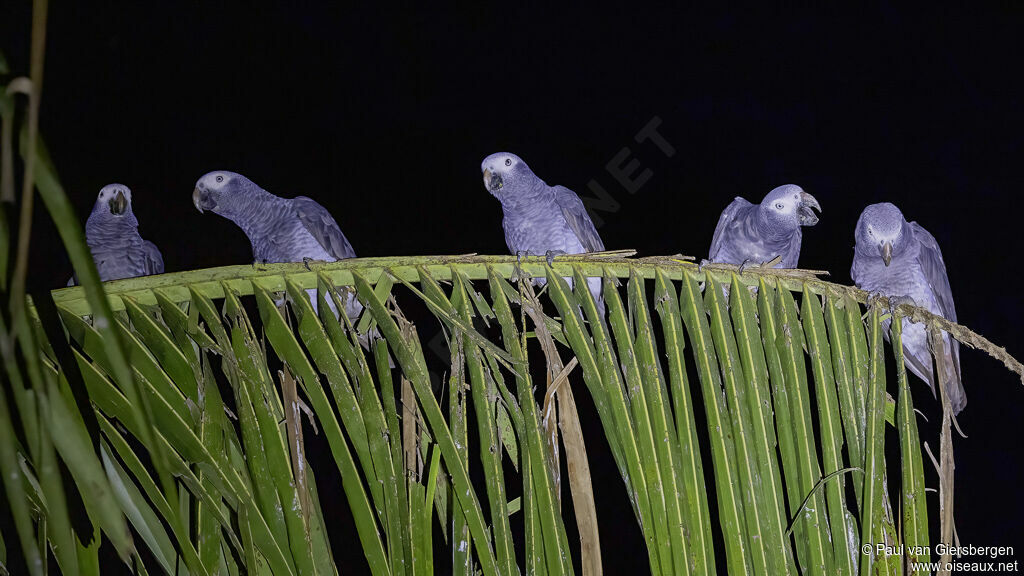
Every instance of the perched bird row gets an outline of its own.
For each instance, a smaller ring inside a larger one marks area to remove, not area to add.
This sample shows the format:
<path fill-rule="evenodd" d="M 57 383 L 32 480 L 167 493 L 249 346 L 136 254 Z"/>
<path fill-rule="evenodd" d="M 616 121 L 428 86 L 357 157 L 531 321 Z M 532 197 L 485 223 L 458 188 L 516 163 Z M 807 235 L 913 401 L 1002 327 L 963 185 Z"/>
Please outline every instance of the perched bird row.
<path fill-rule="evenodd" d="M 303 196 L 287 199 L 271 194 L 240 174 L 217 170 L 200 177 L 192 194 L 193 203 L 200 212 L 211 211 L 231 220 L 245 232 L 251 242 L 254 260 L 259 263 L 299 262 L 307 260 L 334 261 L 357 256 L 332 215 L 316 201 Z M 914 303 L 949 320 L 957 321 L 945 265 L 935 238 L 916 222 L 907 222 L 898 208 L 889 202 L 867 206 L 861 215 L 855 231 L 856 244 L 851 275 L 857 286 L 870 292 Z M 604 251 L 605 247 L 578 194 L 563 186 L 548 186 L 517 155 L 503 152 L 490 155 L 480 164 L 485 188 L 502 204 L 504 236 L 510 252 L 515 255 L 546 256 L 549 260 L 558 255 Z M 821 207 L 817 200 L 797 185 L 787 184 L 770 191 L 758 205 L 738 197 L 722 212 L 713 237 L 708 261 L 738 265 L 763 264 L 779 258 L 780 268 L 798 267 L 803 227 L 816 225 Z M 87 239 L 102 281 L 163 273 L 163 263 L 157 247 L 139 236 L 129 188 L 112 183 L 101 190 L 86 226 Z M 907 367 L 935 390 L 936 376 L 924 325 L 904 320 L 903 341 Z M 941 363 L 953 409 L 958 413 L 967 402 L 960 376 L 958 342 L 944 333 L 945 357 Z M 588 279 L 589 288 L 603 309 L 600 278 Z M 362 307 L 352 298 L 346 305 L 348 316 L 357 315 Z"/>

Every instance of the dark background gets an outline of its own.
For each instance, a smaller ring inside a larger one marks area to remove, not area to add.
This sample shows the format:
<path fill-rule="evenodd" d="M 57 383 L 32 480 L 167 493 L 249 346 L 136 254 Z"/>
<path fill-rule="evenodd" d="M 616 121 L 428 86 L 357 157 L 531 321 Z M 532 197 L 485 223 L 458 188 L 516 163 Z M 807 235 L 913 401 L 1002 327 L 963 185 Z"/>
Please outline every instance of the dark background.
<path fill-rule="evenodd" d="M 472 6 L 457 12 L 432 7 L 414 12 L 304 5 L 265 7 L 213 4 L 128 3 L 116 5 L 70 2 L 51 5 L 41 127 L 65 187 L 84 221 L 100 187 L 115 180 L 131 187 L 141 234 L 161 247 L 168 272 L 252 261 L 250 245 L 241 231 L 221 217 L 196 212 L 189 197 L 197 177 L 216 168 L 239 171 L 279 196 L 311 195 L 331 211 L 361 256 L 413 254 L 506 253 L 499 205 L 483 188 L 478 163 L 499 149 L 517 153 L 549 184 L 565 184 L 588 198 L 587 182 L 595 179 L 620 205 L 598 230 L 609 248 L 634 248 L 642 255 L 681 253 L 705 258 L 719 213 L 737 194 L 756 201 L 777 184 L 796 182 L 818 198 L 824 209 L 820 223 L 804 235 L 802 267 L 829 270 L 833 280 L 848 284 L 854 223 L 865 204 L 890 200 L 933 233 L 943 249 L 960 321 L 1023 357 L 1019 266 L 1022 132 L 1021 5 L 973 4 L 969 10 L 871 5 L 847 12 L 651 9 L 624 3 L 609 11 L 592 5 L 556 12 L 507 6 Z M 965 350 L 961 366 L 970 403 L 959 420 L 969 439 L 956 439 L 956 517 L 960 541 L 975 545 L 1023 545 L 1022 383 L 986 354 Z M 606 569 L 617 574 L 646 556 L 609 456 L 595 464 Z M 30 290 L 64 285 L 71 271 L 58 240 L 40 216 L 33 242 Z M 30 2 L 11 2 L 0 7 L 0 39 L 15 73 L 27 72 Z M 605 170 L 605 164 L 624 147 L 654 176 L 632 195 Z M 638 144 L 633 136 L 656 116 L 676 153 L 668 158 L 650 142 Z M 919 407 L 933 422 L 921 431 L 937 451 L 938 406 L 914 378 Z M 355 549 L 348 574 L 362 569 L 351 527 L 334 544 Z M 589 403 L 581 418 L 597 421 Z M 938 483 L 926 462 L 929 487 Z"/>

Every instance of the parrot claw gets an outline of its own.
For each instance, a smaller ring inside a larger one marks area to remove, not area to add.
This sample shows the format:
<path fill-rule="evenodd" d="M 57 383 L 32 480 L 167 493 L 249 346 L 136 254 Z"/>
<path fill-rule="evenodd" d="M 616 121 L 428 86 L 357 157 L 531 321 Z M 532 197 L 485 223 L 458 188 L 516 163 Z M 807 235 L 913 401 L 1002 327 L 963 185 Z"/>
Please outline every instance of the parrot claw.
<path fill-rule="evenodd" d="M 743 274 L 744 270 L 747 265 L 751 263 L 750 259 L 745 259 L 740 265 L 738 269 L 738 274 Z"/>
<path fill-rule="evenodd" d="M 869 309 L 876 304 L 880 299 L 885 298 L 885 294 L 879 291 L 869 292 L 866 304 Z"/>
<path fill-rule="evenodd" d="M 897 296 L 889 298 L 890 304 L 894 307 L 901 305 L 917 306 L 916 301 L 912 297 L 908 296 Z"/>
<path fill-rule="evenodd" d="M 311 258 L 307 257 L 303 257 L 303 263 L 306 269 L 311 271 L 310 264 L 314 260 Z"/>
<path fill-rule="evenodd" d="M 710 264 L 712 264 L 712 261 L 708 259 L 702 259 L 698 264 L 698 273 L 702 273 L 704 267 Z"/>
<path fill-rule="evenodd" d="M 516 264 L 515 271 L 511 280 L 516 283 L 520 278 L 521 266 L 521 261 L 524 256 L 528 256 L 528 252 L 520 250 L 515 251 L 516 260 Z"/>
<path fill-rule="evenodd" d="M 548 266 L 552 266 L 555 256 L 565 255 L 567 252 L 560 250 L 548 250 L 545 254 L 546 259 Z"/>
<path fill-rule="evenodd" d="M 889 311 L 892 316 L 895 316 L 895 311 L 900 305 L 917 306 L 916 300 L 909 296 L 894 296 L 889 298 Z"/>

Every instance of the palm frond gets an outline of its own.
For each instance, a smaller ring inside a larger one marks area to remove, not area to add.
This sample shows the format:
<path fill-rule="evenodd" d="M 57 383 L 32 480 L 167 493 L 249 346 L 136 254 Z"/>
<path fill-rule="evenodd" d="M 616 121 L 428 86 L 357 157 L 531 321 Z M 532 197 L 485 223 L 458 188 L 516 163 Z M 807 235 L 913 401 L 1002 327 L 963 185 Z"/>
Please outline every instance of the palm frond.
<path fill-rule="evenodd" d="M 18 243 L 9 242 L 8 212 L 14 207 L 13 128 L 17 103 L 7 91 L 0 93 L 3 159 L 0 163 L 0 294 L 7 304 L 0 316 L 0 471 L 15 533 L 0 536 L 0 574 L 48 572 L 99 574 L 101 559 L 118 558 L 138 573 L 319 575 L 343 572 L 333 528 L 346 517 L 325 508 L 324 491 L 343 492 L 366 564 L 375 576 L 454 574 L 599 574 L 620 530 L 636 530 L 644 542 L 651 574 L 898 574 L 929 555 L 879 556 L 870 544 L 915 547 L 929 544 L 928 517 L 939 518 L 941 543 L 954 540 L 952 428 L 956 425 L 941 381 L 943 412 L 938 461 L 920 436 L 901 346 L 901 322 L 891 322 L 891 347 L 883 343 L 884 318 L 925 323 L 940 358 L 943 332 L 991 354 L 1024 379 L 1024 365 L 971 330 L 916 308 L 872 299 L 860 290 L 823 281 L 815 271 L 698 266 L 683 256 L 637 258 L 628 250 L 545 259 L 471 255 L 366 258 L 327 263 L 231 266 L 101 283 L 76 219 L 37 130 L 43 42 L 36 36 L 31 79 L 11 82 L 30 95 L 20 148 L 25 162 Z M 35 189 L 58 227 L 81 287 L 56 290 L 36 301 L 24 296 L 28 235 Z M 591 477 L 591 458 L 603 458 L 582 424 L 595 413 L 621 481 Z M 603 523 L 601 495 L 621 486 L 633 507 L 634 526 Z M 940 507 L 930 510 L 926 500 L 922 444 L 939 471 Z M 440 327 L 449 350 L 435 357 L 423 343 L 432 326 Z M 359 319 L 333 316 L 353 292 L 365 308 Z M 607 314 L 603 314 L 587 286 L 587 278 L 602 278 Z M 323 436 L 330 457 L 310 458 L 310 435 Z M 901 443 L 895 456 L 886 458 L 887 422 Z M 37 1 L 36 34 L 45 23 L 45 1 Z M 895 360 L 895 379 L 886 376 L 886 350 Z M 575 511 L 575 533 L 566 517 L 566 499 Z M 547 279 L 538 294 L 530 279 Z"/>

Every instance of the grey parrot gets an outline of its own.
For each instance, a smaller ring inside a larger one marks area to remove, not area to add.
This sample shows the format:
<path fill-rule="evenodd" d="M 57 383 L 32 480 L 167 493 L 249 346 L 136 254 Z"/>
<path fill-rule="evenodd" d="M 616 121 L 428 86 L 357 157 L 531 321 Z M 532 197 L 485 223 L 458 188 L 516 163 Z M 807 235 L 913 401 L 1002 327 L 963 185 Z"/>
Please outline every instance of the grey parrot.
<path fill-rule="evenodd" d="M 957 318 L 946 269 L 940 249 L 934 237 L 916 222 L 907 222 L 899 209 L 891 203 L 878 203 L 865 208 L 858 221 L 855 233 L 856 242 L 851 275 L 857 286 L 864 290 L 900 300 L 908 299 L 916 304 L 955 323 Z M 934 395 L 936 381 L 925 325 L 904 319 L 902 337 L 906 367 L 930 385 Z M 960 373 L 959 343 L 943 331 L 945 353 L 940 363 L 944 369 L 947 392 L 955 413 L 959 413 L 967 403 Z M 889 320 L 885 320 L 884 336 L 889 337 Z"/>
<path fill-rule="evenodd" d="M 554 255 L 605 251 L 605 247 L 581 199 L 571 190 L 563 186 L 549 186 L 532 172 L 522 159 L 512 153 L 500 152 L 486 157 L 481 165 L 485 187 L 501 203 L 504 215 L 503 226 L 506 244 L 513 255 L 547 256 L 550 260 Z M 588 278 L 588 285 L 602 313 L 604 308 L 601 292 L 601 278 Z M 546 279 L 537 279 L 538 285 L 543 285 Z M 572 280 L 567 278 L 571 286 Z"/>
<path fill-rule="evenodd" d="M 307 260 L 332 261 L 356 257 L 355 252 L 333 217 L 325 208 L 310 198 L 301 196 L 288 199 L 271 194 L 240 174 L 227 171 L 216 171 L 205 174 L 198 180 L 192 195 L 194 205 L 201 213 L 208 210 L 231 220 L 245 232 L 251 242 L 254 260 L 258 263 L 302 262 Z M 363 308 L 351 295 L 346 304 L 346 314 L 351 318 L 357 317 Z M 307 290 L 316 309 L 315 290 Z M 337 311 L 329 297 L 328 302 L 337 317 Z"/>
<path fill-rule="evenodd" d="M 714 233 L 709 258 L 711 262 L 732 264 L 741 266 L 748 263 L 763 264 L 781 255 L 780 268 L 797 268 L 802 240 L 801 226 L 814 226 L 819 220 L 813 209 L 822 210 L 817 200 L 797 185 L 787 184 L 774 189 L 766 195 L 760 204 L 755 205 L 742 198 L 738 197 L 722 212 Z"/>
<path fill-rule="evenodd" d="M 138 232 L 138 222 L 132 210 L 132 193 L 127 186 L 114 183 L 101 188 L 85 227 L 86 239 L 99 274 L 101 281 L 129 278 L 164 273 L 164 264 L 160 250 L 151 242 L 143 239 Z M 75 285 L 78 279 L 73 276 L 68 285 Z"/>

